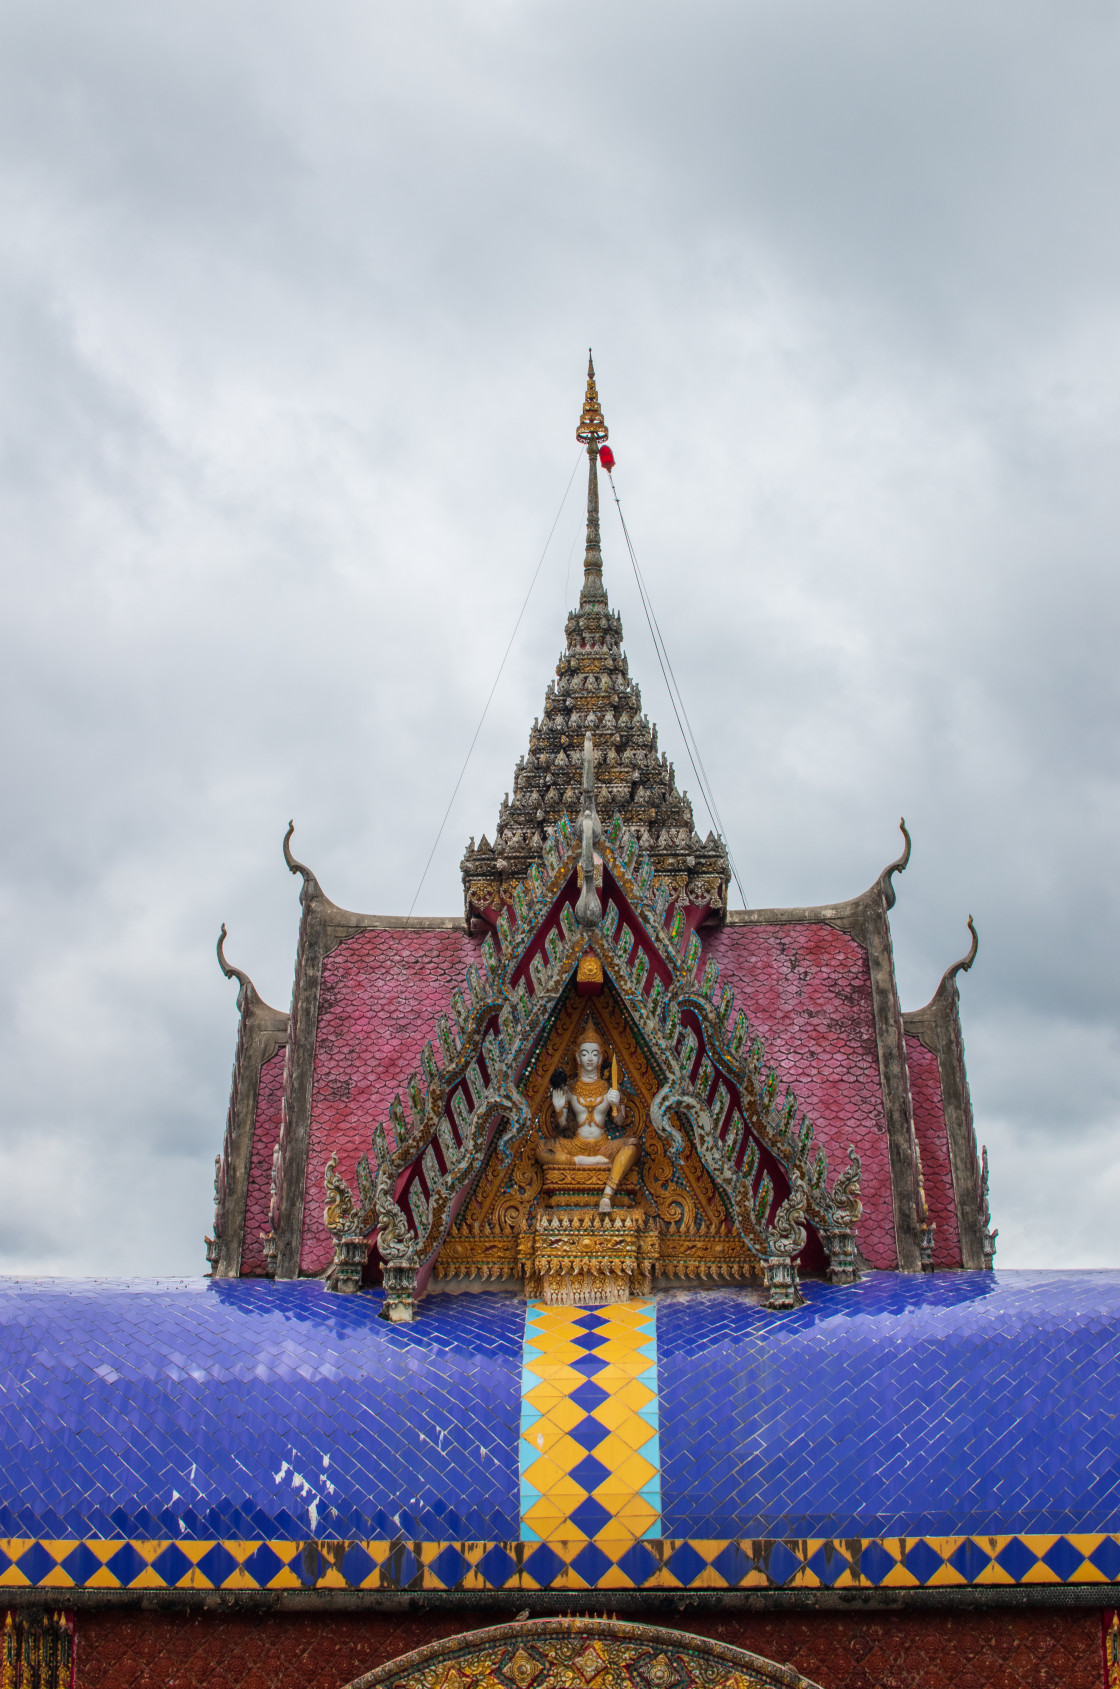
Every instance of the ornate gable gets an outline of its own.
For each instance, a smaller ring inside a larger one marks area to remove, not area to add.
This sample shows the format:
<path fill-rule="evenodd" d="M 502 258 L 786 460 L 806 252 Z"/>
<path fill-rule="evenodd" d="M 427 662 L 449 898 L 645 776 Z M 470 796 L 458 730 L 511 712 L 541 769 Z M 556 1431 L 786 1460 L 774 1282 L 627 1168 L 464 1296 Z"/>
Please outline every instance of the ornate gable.
<path fill-rule="evenodd" d="M 626 1087 L 641 1104 L 642 1134 L 651 1169 L 643 1176 L 671 1276 L 766 1280 L 779 1303 L 797 1300 L 795 1256 L 843 1281 L 855 1276 L 854 1228 L 860 1214 L 857 1157 L 829 1187 L 827 1162 L 791 1088 L 782 1092 L 764 1049 L 711 962 L 698 974 L 701 947 L 692 906 L 677 903 L 633 832 L 617 814 L 600 842 L 602 919 L 590 925 L 576 919 L 581 877 L 574 831 L 565 819 L 544 842 L 543 864 L 509 885 L 509 902 L 452 1002 L 453 1016 L 441 1023 L 439 1055 L 431 1046 L 408 1086 L 408 1110 L 398 1098 L 391 1109 L 396 1145 L 382 1128 L 374 1135 L 374 1161 L 359 1164 L 357 1201 L 331 1164 L 326 1222 L 337 1244 L 332 1280 L 338 1289 L 357 1289 L 370 1240 L 376 1231 L 389 1317 L 407 1319 L 433 1271 L 525 1268 L 524 1253 L 515 1257 L 508 1241 L 538 1196 L 527 1156 L 548 1090 L 550 1065 L 586 1008 L 577 991 L 580 959 L 593 955 L 602 972 L 602 1010 L 625 1070 Z M 470 1257 L 471 1227 L 497 1225 L 501 1242 Z M 674 1190 L 686 1197 L 680 1216 L 662 1214 L 655 1187 L 670 1208 Z M 505 1181 L 507 1196 L 496 1201 L 495 1186 Z"/>

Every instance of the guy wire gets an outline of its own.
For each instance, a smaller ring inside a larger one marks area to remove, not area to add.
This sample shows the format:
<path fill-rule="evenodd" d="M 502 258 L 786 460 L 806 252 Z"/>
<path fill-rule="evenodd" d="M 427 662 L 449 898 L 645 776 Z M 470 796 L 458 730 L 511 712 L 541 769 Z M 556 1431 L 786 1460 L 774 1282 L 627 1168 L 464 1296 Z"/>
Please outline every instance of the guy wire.
<path fill-rule="evenodd" d="M 745 909 L 749 906 L 700 752 L 675 675 L 666 645 L 642 576 L 611 471 L 607 470 L 609 480 L 654 648 L 682 739 L 705 805 L 727 849 L 729 865 Z"/>
<path fill-rule="evenodd" d="M 429 870 L 488 712 L 490 706 L 543 564 L 584 453 L 581 448 L 541 554 L 488 695 L 461 769 L 442 819 L 406 918 L 411 917 Z"/>

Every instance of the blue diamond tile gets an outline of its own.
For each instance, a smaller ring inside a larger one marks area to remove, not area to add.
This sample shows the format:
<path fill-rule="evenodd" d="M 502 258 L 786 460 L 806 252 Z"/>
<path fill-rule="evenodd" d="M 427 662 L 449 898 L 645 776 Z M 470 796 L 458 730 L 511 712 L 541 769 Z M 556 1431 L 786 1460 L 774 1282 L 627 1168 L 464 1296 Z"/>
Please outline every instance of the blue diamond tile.
<path fill-rule="evenodd" d="M 40 1542 L 35 1542 L 14 1562 L 32 1585 L 37 1584 L 56 1568 L 57 1561 Z"/>
<path fill-rule="evenodd" d="M 583 1350 L 589 1352 L 605 1347 L 610 1340 L 602 1335 L 595 1332 L 590 1332 L 572 1340 L 574 1346 Z"/>
<path fill-rule="evenodd" d="M 832 1587 L 844 1573 L 850 1570 L 850 1563 L 847 1557 L 830 1543 L 817 1549 L 806 1563 L 808 1568 L 824 1587 Z"/>
<path fill-rule="evenodd" d="M 743 1550 L 738 1542 L 731 1541 L 710 1563 L 731 1588 L 737 1586 L 744 1577 L 756 1567 L 752 1557 Z"/>
<path fill-rule="evenodd" d="M 1086 1557 L 1068 1541 L 1067 1537 L 1061 1536 L 1041 1557 L 1044 1563 L 1063 1581 L 1068 1580 L 1083 1563 Z"/>
<path fill-rule="evenodd" d="M 137 1551 L 131 1543 L 126 1543 L 110 1557 L 106 1564 L 108 1570 L 126 1587 L 146 1569 L 148 1563 Z"/>
<path fill-rule="evenodd" d="M 880 1584 L 899 1562 L 878 1542 L 871 1542 L 862 1550 L 860 1558 L 860 1571 L 863 1578 L 874 1585 Z"/>
<path fill-rule="evenodd" d="M 590 1587 L 595 1587 L 604 1575 L 614 1564 L 596 1543 L 587 1543 L 573 1559 L 571 1563 L 573 1569 Z"/>
<path fill-rule="evenodd" d="M 659 1570 L 660 1563 L 657 1557 L 645 1543 L 637 1541 L 618 1558 L 616 1562 L 620 1570 L 631 1580 L 635 1587 L 640 1587 Z"/>
<path fill-rule="evenodd" d="M 591 1354 L 586 1354 L 570 1362 L 570 1369 L 582 1374 L 585 1378 L 592 1378 L 606 1369 L 609 1363 L 601 1358 Z"/>
<path fill-rule="evenodd" d="M 589 1536 L 597 1535 L 613 1517 L 609 1509 L 592 1496 L 588 1496 L 572 1509 L 569 1515 L 570 1522 L 582 1533 Z"/>
<path fill-rule="evenodd" d="M 216 1543 L 198 1562 L 198 1568 L 215 1588 L 219 1588 L 237 1568 L 237 1560 L 222 1543 Z"/>
<path fill-rule="evenodd" d="M 802 1562 L 799 1557 L 789 1550 L 782 1541 L 773 1543 L 764 1559 L 765 1570 L 771 1582 L 780 1585 L 785 1583 L 801 1568 Z"/>
<path fill-rule="evenodd" d="M 394 1589 L 408 1589 L 422 1574 L 421 1564 L 408 1546 L 400 1541 L 393 1544 L 381 1567 L 381 1580 L 385 1586 Z"/>
<path fill-rule="evenodd" d="M 607 1427 L 589 1415 L 567 1431 L 567 1435 L 581 1447 L 590 1452 L 611 1434 Z"/>
<path fill-rule="evenodd" d="M 696 1550 L 691 1543 L 685 1542 L 677 1546 L 667 1560 L 667 1567 L 674 1577 L 686 1588 L 705 1569 L 708 1563 Z"/>
<path fill-rule="evenodd" d="M 435 1574 L 447 1588 L 453 1588 L 460 1582 L 468 1568 L 468 1561 L 454 1546 L 449 1544 L 430 1563 L 429 1570 Z"/>
<path fill-rule="evenodd" d="M 1112 1581 L 1120 1580 L 1120 1546 L 1113 1535 L 1105 1538 L 1087 1558 L 1104 1577 Z"/>
<path fill-rule="evenodd" d="M 610 1475 L 610 1469 L 593 1456 L 589 1454 L 570 1469 L 569 1476 L 582 1488 L 588 1492 L 592 1491 Z"/>
<path fill-rule="evenodd" d="M 586 1412 L 590 1413 L 610 1398 L 610 1393 L 592 1381 L 588 1380 L 569 1392 L 569 1399 Z"/>
<path fill-rule="evenodd" d="M 596 1311 L 590 1310 L 577 1319 L 570 1322 L 575 1326 L 587 1331 L 595 1331 L 610 1322 L 607 1317 Z"/>
<path fill-rule="evenodd" d="M 1012 1578 L 1018 1582 L 1038 1561 L 1038 1556 L 1018 1537 L 1012 1537 L 996 1555 L 996 1563 Z"/>
<path fill-rule="evenodd" d="M 501 1589 L 517 1571 L 516 1563 L 512 1556 L 499 1544 L 494 1544 L 478 1561 L 475 1568 L 492 1588 Z"/>
<path fill-rule="evenodd" d="M 84 1586 L 101 1567 L 102 1562 L 98 1556 L 93 1553 L 85 1543 L 80 1543 L 60 1562 L 63 1568 L 77 1586 Z"/>
<path fill-rule="evenodd" d="M 171 1543 L 151 1562 L 153 1570 L 170 1587 L 174 1588 L 191 1569 L 193 1563 L 189 1558 L 175 1543 Z M 91 1554 L 90 1559 L 95 1561 L 96 1557 Z"/>
<path fill-rule="evenodd" d="M 903 1559 L 903 1565 L 921 1584 L 926 1584 L 944 1564 L 944 1558 L 926 1541 L 920 1540 L 908 1549 Z"/>
<path fill-rule="evenodd" d="M 969 1582 L 973 1582 L 991 1563 L 991 1555 L 987 1553 L 973 1540 L 967 1538 L 949 1555 L 947 1563 Z"/>
<path fill-rule="evenodd" d="M 364 1547 L 360 1543 L 352 1542 L 343 1557 L 339 1569 L 343 1577 L 351 1588 L 360 1588 L 365 1579 L 376 1570 L 377 1563 Z M 276 1575 L 273 1571 L 270 1576 Z M 251 1575 L 257 1576 L 253 1571 Z"/>
<path fill-rule="evenodd" d="M 547 1545 L 542 1543 L 527 1556 L 524 1562 L 524 1569 L 534 1581 L 542 1587 L 548 1587 L 564 1569 L 566 1563 Z"/>

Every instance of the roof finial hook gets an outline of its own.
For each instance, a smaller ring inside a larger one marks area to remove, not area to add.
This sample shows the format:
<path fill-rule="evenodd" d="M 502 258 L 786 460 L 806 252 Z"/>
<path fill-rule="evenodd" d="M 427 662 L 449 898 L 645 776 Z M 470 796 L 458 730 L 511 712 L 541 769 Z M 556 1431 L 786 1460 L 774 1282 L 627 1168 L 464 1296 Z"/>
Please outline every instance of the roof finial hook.
<path fill-rule="evenodd" d="M 588 372 L 584 404 L 576 434 L 577 440 L 586 446 L 589 460 L 587 531 L 584 566 L 584 581 L 580 598 L 581 609 L 606 602 L 606 594 L 603 586 L 597 473 L 600 446 L 609 438 L 598 395 L 592 356 L 589 348 Z"/>
<path fill-rule="evenodd" d="M 970 970 L 977 956 L 979 943 L 977 930 L 971 913 L 966 920 L 971 936 L 971 944 L 967 955 L 952 965 L 945 973 L 942 981 L 943 985 L 954 979 L 959 972 Z"/>
<path fill-rule="evenodd" d="M 899 824 L 905 843 L 903 851 L 900 856 L 883 870 L 879 878 L 879 883 L 883 896 L 885 907 L 889 912 L 897 900 L 892 876 L 905 870 L 910 859 L 912 844 L 911 837 L 903 817 Z"/>
<path fill-rule="evenodd" d="M 241 970 L 228 963 L 224 951 L 224 941 L 227 935 L 227 926 L 222 922 L 216 948 L 217 958 L 222 971 L 226 978 L 235 978 L 239 984 L 238 1002 L 240 1007 L 242 992 L 253 989 L 249 977 Z"/>
<path fill-rule="evenodd" d="M 584 740 L 582 808 L 580 821 L 582 845 L 581 861 L 582 887 L 576 907 L 576 919 L 580 926 L 591 928 L 602 924 L 602 911 L 595 885 L 595 861 L 594 846 L 602 838 L 602 829 L 596 809 L 594 787 L 594 746 L 592 736 L 589 731 Z"/>

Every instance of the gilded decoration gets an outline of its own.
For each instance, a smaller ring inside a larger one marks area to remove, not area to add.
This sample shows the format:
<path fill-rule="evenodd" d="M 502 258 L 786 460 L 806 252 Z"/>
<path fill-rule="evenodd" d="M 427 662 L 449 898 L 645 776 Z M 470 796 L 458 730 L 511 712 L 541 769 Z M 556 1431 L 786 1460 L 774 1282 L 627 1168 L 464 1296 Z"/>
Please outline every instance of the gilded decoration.
<path fill-rule="evenodd" d="M 597 998 L 593 1016 L 577 998 L 568 1001 L 526 1084 L 532 1125 L 515 1147 L 508 1165 L 493 1149 L 472 1198 L 444 1244 L 435 1268 L 436 1277 L 498 1281 L 519 1278 L 527 1297 L 568 1305 L 648 1294 L 655 1279 L 745 1282 L 761 1269 L 727 1217 L 717 1189 L 687 1139 L 675 1161 L 649 1115 L 659 1085 L 613 992 Z M 605 1109 L 603 1138 L 583 1147 L 599 1151 L 605 1166 L 578 1166 L 575 1110 Z M 579 1077 L 579 1050 L 589 1040 L 595 1041 L 600 1072 L 593 1078 Z M 567 1138 L 556 1131 L 561 1106 L 570 1114 Z"/>
<path fill-rule="evenodd" d="M 429 1644 L 353 1681 L 346 1689 L 817 1689 L 791 1666 L 768 1661 L 746 1651 L 691 1634 L 612 1619 L 544 1618 L 478 1630 Z"/>
<path fill-rule="evenodd" d="M 419 1064 L 357 1168 L 358 1199 L 332 1164 L 325 1221 L 336 1248 L 328 1283 L 339 1290 L 355 1290 L 374 1234 L 381 1263 L 385 1318 L 413 1319 L 422 1275 L 525 1280 L 529 1271 L 521 1238 L 537 1225 L 537 1208 L 551 1209 L 536 1143 L 553 1135 L 552 1077 L 561 1064 L 572 1079 L 574 1042 L 590 1006 L 618 1070 L 619 1100 L 631 1115 L 625 1131 L 637 1141 L 637 1161 L 619 1171 L 620 1191 L 598 1187 L 603 1216 L 627 1209 L 627 1178 L 635 1176 L 633 1208 L 658 1235 L 657 1277 L 742 1282 L 780 1265 L 785 1305 L 796 1305 L 800 1234 L 812 1227 L 835 1281 L 856 1277 L 855 1223 L 859 1215 L 859 1158 L 829 1189 L 827 1160 L 790 1086 L 784 1087 L 713 960 L 702 965 L 702 943 L 671 899 L 639 837 L 617 813 L 599 840 L 605 884 L 594 896 L 598 921 L 589 931 L 573 906 L 579 849 L 573 824 L 562 816 L 524 879 L 509 881 L 510 902 L 488 934 Z M 577 966 L 592 951 L 605 977 L 599 996 L 577 996 Z"/>

